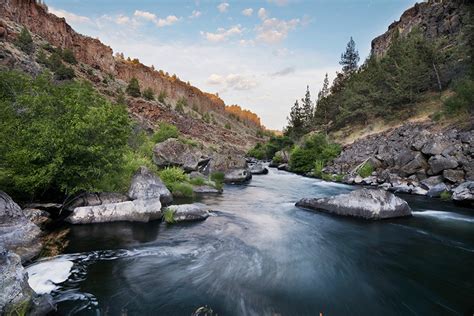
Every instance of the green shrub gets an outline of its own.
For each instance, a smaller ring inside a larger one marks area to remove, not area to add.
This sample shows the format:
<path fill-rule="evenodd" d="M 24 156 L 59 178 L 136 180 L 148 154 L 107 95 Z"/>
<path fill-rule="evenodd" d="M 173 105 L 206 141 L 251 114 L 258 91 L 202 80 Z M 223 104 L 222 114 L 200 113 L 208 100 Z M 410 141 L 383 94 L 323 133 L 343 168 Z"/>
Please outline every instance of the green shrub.
<path fill-rule="evenodd" d="M 103 179 L 115 174 L 122 164 L 127 147 L 127 141 L 130 131 L 128 114 L 124 106 L 112 105 L 92 88 L 90 84 L 79 82 L 72 82 L 56 85 L 47 74 L 43 74 L 33 79 L 19 72 L 0 72 L 0 112 L 2 116 L 0 123 L 0 187 L 8 192 L 26 193 L 31 197 L 37 197 L 49 192 L 58 192 L 68 195 L 81 191 L 97 191 Z"/>
<path fill-rule="evenodd" d="M 133 77 L 130 81 L 126 89 L 127 94 L 133 97 L 141 97 L 140 86 L 137 78 Z"/>
<path fill-rule="evenodd" d="M 198 147 L 199 145 L 200 144 L 196 141 L 188 138 L 180 137 L 179 136 L 179 141 L 180 141 L 184 144 L 186 144 L 194 147 Z"/>
<path fill-rule="evenodd" d="M 180 197 L 187 197 L 189 198 L 194 196 L 194 193 L 193 188 L 189 183 L 183 182 L 179 182 L 177 183 L 173 183 L 169 188 L 170 190 L 173 194 L 173 196 Z"/>
<path fill-rule="evenodd" d="M 371 163 L 367 162 L 365 164 L 359 168 L 358 173 L 362 178 L 364 178 L 372 175 L 372 173 L 374 170 L 374 169 Z"/>
<path fill-rule="evenodd" d="M 77 64 L 77 61 L 74 54 L 71 49 L 67 48 L 62 51 L 62 59 L 66 62 L 70 64 Z"/>
<path fill-rule="evenodd" d="M 179 132 L 176 126 L 163 122 L 159 124 L 159 129 L 154 133 L 152 137 L 152 141 L 156 143 L 160 143 L 170 138 L 178 138 L 179 134 Z"/>
<path fill-rule="evenodd" d="M 206 180 L 202 177 L 194 177 L 196 178 L 192 178 L 189 182 L 193 185 L 201 186 L 202 185 L 206 184 Z"/>
<path fill-rule="evenodd" d="M 332 181 L 334 180 L 332 176 L 332 175 L 326 173 L 322 173 L 322 174 L 321 178 L 326 181 Z"/>
<path fill-rule="evenodd" d="M 282 154 L 275 154 L 272 160 L 272 162 L 276 164 L 280 164 L 284 162 L 284 160 L 282 156 L 280 155 Z"/>
<path fill-rule="evenodd" d="M 28 54 L 32 53 L 34 49 L 34 45 L 33 40 L 30 33 L 29 32 L 26 27 L 23 27 L 20 33 L 14 43 L 14 44 L 24 52 Z"/>
<path fill-rule="evenodd" d="M 150 88 L 146 88 L 143 92 L 143 96 L 146 100 L 150 100 L 150 101 L 155 99 L 155 96 L 153 90 Z"/>
<path fill-rule="evenodd" d="M 158 96 L 158 100 L 159 102 L 164 104 L 165 102 L 166 97 L 167 99 L 167 95 L 165 91 L 161 91 Z"/>
<path fill-rule="evenodd" d="M 213 172 L 210 176 L 211 180 L 217 183 L 222 183 L 224 182 L 225 174 L 222 172 Z"/>
<path fill-rule="evenodd" d="M 184 109 L 182 104 L 178 102 L 175 107 L 175 111 L 182 114 L 184 113 Z"/>
<path fill-rule="evenodd" d="M 337 174 L 334 178 L 334 180 L 338 182 L 342 182 L 343 181 L 344 175 L 342 174 Z"/>
<path fill-rule="evenodd" d="M 211 118 L 208 112 L 205 112 L 202 116 L 202 120 L 207 123 L 209 124 L 211 120 Z"/>
<path fill-rule="evenodd" d="M 262 160 L 266 158 L 266 154 L 264 145 L 260 143 L 256 143 L 255 147 L 248 151 L 247 156 L 256 158 L 257 159 Z"/>
<path fill-rule="evenodd" d="M 187 100 L 184 97 L 179 99 L 178 100 L 176 104 L 176 106 L 179 106 L 183 108 L 188 106 Z"/>
<path fill-rule="evenodd" d="M 159 174 L 161 179 L 165 184 L 167 186 L 177 182 L 184 182 L 188 181 L 188 177 L 185 173 L 184 170 L 178 167 L 168 167 L 162 170 L 161 170 Z"/>
<path fill-rule="evenodd" d="M 453 115 L 472 112 L 473 114 L 474 104 L 474 80 L 466 79 L 459 82 L 455 85 L 454 90 L 455 94 L 447 99 L 444 103 L 445 110 L 449 115 Z"/>
<path fill-rule="evenodd" d="M 322 170 L 324 167 L 324 161 L 320 160 L 316 160 L 314 164 L 314 168 L 313 172 L 314 176 L 321 178 L 323 174 Z"/>
<path fill-rule="evenodd" d="M 440 198 L 445 201 L 447 201 L 451 200 L 452 194 L 452 193 L 448 191 L 444 191 L 440 194 Z"/>
<path fill-rule="evenodd" d="M 74 78 L 75 77 L 75 73 L 73 69 L 69 67 L 67 67 L 62 64 L 56 70 L 54 73 L 55 73 L 55 78 L 58 80 L 70 80 Z"/>
<path fill-rule="evenodd" d="M 228 123 L 227 122 L 224 126 L 225 128 L 231 130 L 231 125 Z"/>
<path fill-rule="evenodd" d="M 48 59 L 46 55 L 43 50 L 40 50 L 38 53 L 36 60 L 38 63 L 47 66 L 48 64 Z"/>
<path fill-rule="evenodd" d="M 168 208 L 164 211 L 163 215 L 163 219 L 167 224 L 171 224 L 175 223 L 174 217 L 174 213 L 175 213 L 172 209 Z"/>

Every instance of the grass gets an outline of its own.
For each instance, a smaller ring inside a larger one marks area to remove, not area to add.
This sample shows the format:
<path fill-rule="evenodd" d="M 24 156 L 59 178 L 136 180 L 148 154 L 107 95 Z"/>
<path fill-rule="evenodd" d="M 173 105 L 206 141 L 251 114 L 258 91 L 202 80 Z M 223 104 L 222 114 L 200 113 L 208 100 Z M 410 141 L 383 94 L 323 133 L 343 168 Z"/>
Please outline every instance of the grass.
<path fill-rule="evenodd" d="M 358 174 L 363 178 L 365 178 L 371 175 L 374 170 L 374 169 L 371 163 L 367 162 L 358 170 Z"/>
<path fill-rule="evenodd" d="M 316 160 L 315 163 L 313 171 L 313 173 L 316 177 L 321 178 L 323 175 L 322 169 L 324 168 L 324 161 L 320 160 Z"/>
<path fill-rule="evenodd" d="M 201 186 L 202 185 L 206 184 L 206 180 L 202 177 L 198 177 L 191 179 L 189 182 L 193 185 Z"/>
<path fill-rule="evenodd" d="M 453 194 L 448 191 L 443 191 L 440 195 L 441 200 L 447 201 L 451 200 L 452 195 Z"/>
<path fill-rule="evenodd" d="M 174 216 L 174 210 L 167 208 L 164 212 L 163 216 L 163 220 L 168 224 L 172 224 L 175 223 Z"/>

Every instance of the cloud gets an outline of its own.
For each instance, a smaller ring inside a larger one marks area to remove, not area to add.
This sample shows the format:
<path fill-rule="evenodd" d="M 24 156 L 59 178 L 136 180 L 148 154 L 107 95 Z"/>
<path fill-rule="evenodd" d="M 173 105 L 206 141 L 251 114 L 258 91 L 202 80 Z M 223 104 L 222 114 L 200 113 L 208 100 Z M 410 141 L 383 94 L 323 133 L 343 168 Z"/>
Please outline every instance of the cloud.
<path fill-rule="evenodd" d="M 253 14 L 253 10 L 252 8 L 249 8 L 242 10 L 242 14 L 245 16 L 251 16 Z"/>
<path fill-rule="evenodd" d="M 228 4 L 230 3 L 222 3 L 217 6 L 217 8 L 219 11 L 219 12 L 223 13 L 227 12 L 230 5 Z"/>
<path fill-rule="evenodd" d="M 273 44 L 278 43 L 285 39 L 290 31 L 296 28 L 297 25 L 300 24 L 300 19 L 282 20 L 274 18 L 265 18 L 260 25 L 256 27 L 257 36 L 255 37 L 259 40 L 269 44 Z"/>
<path fill-rule="evenodd" d="M 260 8 L 258 11 L 258 17 L 263 20 L 267 19 L 268 17 L 268 13 L 265 8 Z"/>
<path fill-rule="evenodd" d="M 73 13 L 64 10 L 58 9 L 52 8 L 54 7 L 49 7 L 49 12 L 59 17 L 61 17 L 65 18 L 67 22 L 76 23 L 92 23 L 92 21 L 90 18 L 83 16 L 77 15 Z"/>
<path fill-rule="evenodd" d="M 276 4 L 278 6 L 284 6 L 288 4 L 289 2 L 289 0 L 267 0 L 268 3 Z"/>
<path fill-rule="evenodd" d="M 220 28 L 216 30 L 218 31 L 214 33 L 208 32 L 202 32 L 201 30 L 201 35 L 205 37 L 208 41 L 213 42 L 222 42 L 233 36 L 240 35 L 242 34 L 242 30 L 241 25 L 237 25 L 228 29 Z"/>
<path fill-rule="evenodd" d="M 120 15 L 116 17 L 114 21 L 118 24 L 122 25 L 124 24 L 128 24 L 132 21 L 131 20 L 128 16 Z"/>
<path fill-rule="evenodd" d="M 179 18 L 174 15 L 170 15 L 163 19 L 164 18 L 159 18 L 154 14 L 150 12 L 137 10 L 133 13 L 135 17 L 139 18 L 152 22 L 158 27 L 170 26 L 179 21 Z"/>
<path fill-rule="evenodd" d="M 191 16 L 190 14 L 189 18 L 197 18 L 201 16 L 202 12 L 197 10 L 193 10 Z"/>
<path fill-rule="evenodd" d="M 240 90 L 241 91 L 246 90 L 250 90 L 258 86 L 258 82 L 254 76 L 243 76 L 245 75 L 231 73 L 226 76 L 215 74 L 211 74 L 208 78 L 206 82 L 211 85 L 223 85 L 223 89 L 227 90 L 228 89 Z"/>
<path fill-rule="evenodd" d="M 287 75 L 295 72 L 295 67 L 287 67 L 271 74 L 270 75 L 270 76 L 275 77 L 281 76 L 285 76 Z"/>

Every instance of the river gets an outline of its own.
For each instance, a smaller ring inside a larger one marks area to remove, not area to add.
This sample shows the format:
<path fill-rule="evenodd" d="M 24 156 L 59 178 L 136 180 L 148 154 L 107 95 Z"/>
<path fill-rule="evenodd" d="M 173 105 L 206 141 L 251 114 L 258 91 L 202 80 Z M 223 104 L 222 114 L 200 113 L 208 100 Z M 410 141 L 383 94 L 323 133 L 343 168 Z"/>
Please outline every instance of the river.
<path fill-rule="evenodd" d="M 320 315 L 425 315 L 463 315 L 474 309 L 474 214 L 472 209 L 456 207 L 451 203 L 420 197 L 404 196 L 414 211 L 414 216 L 410 218 L 372 222 L 335 216 L 298 209 L 293 204 L 300 198 L 332 195 L 350 191 L 356 187 L 325 182 L 271 169 L 269 175 L 255 176 L 248 185 L 226 185 L 223 195 L 203 197 L 201 201 L 217 211 L 204 222 L 168 226 L 163 223 L 119 223 L 73 226 L 69 236 L 70 243 L 64 254 L 31 267 L 38 273 L 33 277 L 46 292 L 50 291 L 58 305 L 58 314 L 66 315 L 189 315 L 200 306 L 207 305 L 220 315 Z M 59 284 L 40 284 L 49 275 L 54 274 Z"/>

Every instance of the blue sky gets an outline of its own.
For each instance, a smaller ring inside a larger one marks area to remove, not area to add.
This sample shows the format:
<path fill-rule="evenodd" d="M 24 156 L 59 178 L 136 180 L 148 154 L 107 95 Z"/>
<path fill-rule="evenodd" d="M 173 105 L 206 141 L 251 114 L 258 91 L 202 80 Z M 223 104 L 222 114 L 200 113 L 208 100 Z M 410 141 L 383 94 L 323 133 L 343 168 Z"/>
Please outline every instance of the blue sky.
<path fill-rule="evenodd" d="M 385 31 L 390 23 L 398 19 L 402 12 L 414 4 L 414 0 L 299 0 L 221 1 L 199 0 L 154 1 L 148 0 L 122 1 L 118 0 L 46 0 L 51 12 L 64 17 L 79 32 L 99 39 L 119 52 L 172 74 L 176 73 L 182 80 L 187 81 L 207 92 L 218 92 L 227 104 L 238 104 L 257 113 L 268 128 L 282 129 L 286 123 L 286 117 L 295 99 L 303 97 L 307 84 L 315 98 L 327 71 L 331 79 L 340 67 L 338 62 L 348 40 L 352 35 L 363 61 L 369 52 L 371 40 Z"/>

